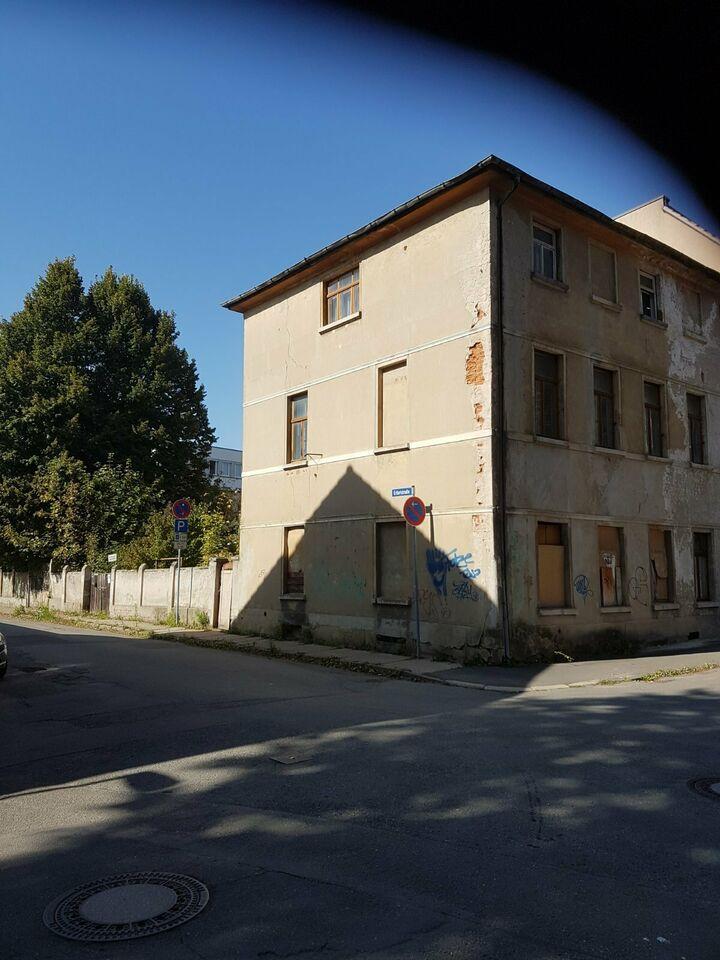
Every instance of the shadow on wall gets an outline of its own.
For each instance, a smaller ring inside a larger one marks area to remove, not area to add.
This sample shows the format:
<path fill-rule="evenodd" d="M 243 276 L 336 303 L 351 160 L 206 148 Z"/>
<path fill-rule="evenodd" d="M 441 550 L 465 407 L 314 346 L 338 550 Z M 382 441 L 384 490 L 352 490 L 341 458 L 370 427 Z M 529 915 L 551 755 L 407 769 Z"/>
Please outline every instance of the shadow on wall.
<path fill-rule="evenodd" d="M 385 499 L 349 466 L 302 526 L 244 528 L 242 554 L 252 559 L 244 570 L 245 584 L 232 629 L 409 654 L 415 653 L 416 630 L 413 598 L 412 529 L 402 517 L 403 498 Z M 491 536 L 491 514 L 444 515 L 435 519 L 431 512 L 416 533 L 421 649 L 423 656 L 436 655 L 474 663 L 499 661 L 503 652 L 496 606 L 485 588 L 492 561 Z M 262 565 L 256 558 L 269 555 L 274 559 L 269 569 L 252 570 Z M 291 478 L 291 483 L 300 482 L 304 469 Z"/>

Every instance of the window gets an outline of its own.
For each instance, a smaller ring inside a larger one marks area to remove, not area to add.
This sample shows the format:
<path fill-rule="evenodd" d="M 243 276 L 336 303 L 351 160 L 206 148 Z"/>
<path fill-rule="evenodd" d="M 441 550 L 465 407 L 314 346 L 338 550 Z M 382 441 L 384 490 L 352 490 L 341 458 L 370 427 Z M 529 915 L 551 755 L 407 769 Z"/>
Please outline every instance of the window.
<path fill-rule="evenodd" d="M 622 544 L 623 532 L 621 528 L 609 526 L 598 526 L 598 535 L 599 561 L 601 596 L 601 607 L 614 607 L 623 605 L 622 571 Z"/>
<path fill-rule="evenodd" d="M 645 381 L 644 389 L 645 434 L 646 444 L 646 451 L 650 456 L 663 457 L 662 407 L 662 400 L 661 385 Z"/>
<path fill-rule="evenodd" d="M 406 543 L 406 523 L 401 521 L 378 521 L 375 528 L 376 566 L 376 598 L 385 602 L 408 603 L 408 563 Z"/>
<path fill-rule="evenodd" d="M 216 474 L 217 461 L 213 460 L 209 460 L 209 476 L 213 478 Z"/>
<path fill-rule="evenodd" d="M 702 333 L 702 301 L 700 293 L 690 288 L 683 289 L 684 309 L 684 318 L 685 326 L 694 332 L 698 333 Z"/>
<path fill-rule="evenodd" d="M 378 387 L 379 395 L 378 442 L 380 448 L 406 445 L 408 441 L 409 425 L 408 386 L 407 365 L 406 360 L 380 370 Z"/>
<path fill-rule="evenodd" d="M 567 606 L 567 526 L 563 524 L 539 522 L 536 535 L 537 547 L 538 603 L 538 607 L 561 608 Z"/>
<path fill-rule="evenodd" d="M 590 258 L 591 290 L 593 296 L 607 302 L 617 303 L 616 263 L 614 252 L 590 243 Z"/>
<path fill-rule="evenodd" d="M 325 287 L 325 307 L 323 323 L 327 325 L 349 317 L 359 312 L 359 266 L 340 276 L 326 282 Z"/>
<path fill-rule="evenodd" d="M 712 597 L 711 570 L 711 534 L 706 532 L 693 532 L 693 539 L 695 598 L 697 602 L 710 601 Z"/>
<path fill-rule="evenodd" d="M 672 553 L 672 536 L 671 531 L 658 528 L 649 528 L 649 539 L 652 593 L 654 602 L 671 602 L 674 597 L 674 577 Z"/>
<path fill-rule="evenodd" d="M 288 462 L 304 461 L 307 456 L 307 425 L 308 399 L 307 392 L 288 399 Z"/>
<path fill-rule="evenodd" d="M 597 446 L 607 448 L 615 448 L 615 372 L 599 367 L 594 367 L 594 388 L 596 435 L 595 441 Z"/>
<path fill-rule="evenodd" d="M 687 393 L 687 405 L 690 442 L 690 462 L 701 464 L 706 463 L 705 420 L 705 402 L 704 397 Z"/>
<path fill-rule="evenodd" d="M 561 280 L 560 265 L 560 235 L 558 230 L 535 223 L 533 227 L 533 272 L 538 275 L 551 280 Z"/>
<path fill-rule="evenodd" d="M 285 528 L 284 535 L 283 594 L 304 594 L 304 570 L 303 551 L 304 527 Z"/>
<path fill-rule="evenodd" d="M 563 435 L 561 419 L 561 385 L 562 381 L 561 364 L 561 356 L 537 350 L 534 355 L 535 397 L 535 433 L 539 436 L 560 439 Z"/>
<path fill-rule="evenodd" d="M 655 322 L 659 320 L 657 288 L 657 278 L 652 275 L 640 272 L 639 276 L 640 286 L 640 299 L 641 315 L 645 318 Z"/>

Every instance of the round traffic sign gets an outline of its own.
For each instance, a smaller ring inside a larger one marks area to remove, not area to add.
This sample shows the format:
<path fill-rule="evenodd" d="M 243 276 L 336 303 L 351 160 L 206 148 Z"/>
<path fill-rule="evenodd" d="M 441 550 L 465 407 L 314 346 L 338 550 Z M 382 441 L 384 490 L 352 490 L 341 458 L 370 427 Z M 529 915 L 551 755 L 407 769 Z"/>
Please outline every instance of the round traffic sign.
<path fill-rule="evenodd" d="M 181 498 L 174 502 L 171 509 L 174 517 L 181 520 L 185 519 L 191 514 L 191 506 L 190 501 L 184 498 Z"/>
<path fill-rule="evenodd" d="M 427 511 L 424 503 L 418 496 L 411 496 L 405 502 L 403 508 L 403 514 L 407 522 L 414 526 L 418 526 L 424 521 Z"/>

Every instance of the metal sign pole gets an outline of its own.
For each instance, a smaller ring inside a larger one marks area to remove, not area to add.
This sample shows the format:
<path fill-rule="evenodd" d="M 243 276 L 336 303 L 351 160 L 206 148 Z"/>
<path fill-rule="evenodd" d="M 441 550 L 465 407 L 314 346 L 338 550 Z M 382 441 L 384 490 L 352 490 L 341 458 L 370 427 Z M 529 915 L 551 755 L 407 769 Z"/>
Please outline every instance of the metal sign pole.
<path fill-rule="evenodd" d="M 181 550 L 178 548 L 176 582 L 176 625 L 180 625 L 180 581 L 181 559 Z"/>
<path fill-rule="evenodd" d="M 417 527 L 413 526 L 413 559 L 414 581 L 414 600 L 415 610 L 416 632 L 416 658 L 420 659 L 420 618 L 419 601 L 416 542 L 417 536 Z"/>

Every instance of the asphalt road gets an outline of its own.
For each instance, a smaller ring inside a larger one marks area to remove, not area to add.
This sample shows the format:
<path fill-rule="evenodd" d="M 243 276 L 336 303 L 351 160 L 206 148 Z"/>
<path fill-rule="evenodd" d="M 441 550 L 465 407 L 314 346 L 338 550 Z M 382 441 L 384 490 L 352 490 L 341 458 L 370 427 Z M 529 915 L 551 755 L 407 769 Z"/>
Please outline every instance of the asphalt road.
<path fill-rule="evenodd" d="M 499 960 L 636 960 L 716 960 L 720 954 L 720 803 L 693 794 L 686 785 L 691 777 L 720 775 L 720 671 L 652 685 L 639 683 L 519 696 L 372 678 L 365 675 L 159 641 L 120 638 L 67 628 L 4 623 L 12 664 L 0 688 L 0 954 L 4 960 L 64 958 L 201 958 L 334 960 L 340 958 Z M 201 915 L 183 926 L 147 939 L 104 945 L 77 943 L 53 935 L 41 922 L 45 905 L 67 889 L 109 875 L 146 869 L 195 875 L 210 887 L 211 902 Z"/>

